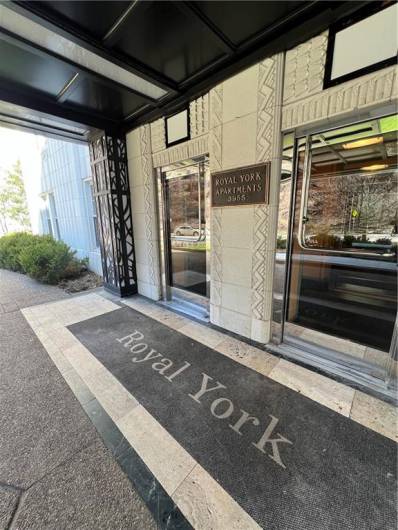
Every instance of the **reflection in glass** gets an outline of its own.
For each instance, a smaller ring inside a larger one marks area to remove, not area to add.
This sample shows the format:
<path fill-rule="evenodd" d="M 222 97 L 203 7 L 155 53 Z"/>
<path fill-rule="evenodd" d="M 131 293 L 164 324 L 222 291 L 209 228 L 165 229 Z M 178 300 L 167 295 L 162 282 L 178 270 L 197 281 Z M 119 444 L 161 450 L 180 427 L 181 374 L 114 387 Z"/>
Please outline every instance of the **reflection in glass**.
<path fill-rule="evenodd" d="M 204 296 L 208 296 L 209 288 L 207 277 L 206 250 L 207 241 L 206 234 L 206 202 L 204 182 L 206 163 L 202 163 L 165 172 L 165 185 L 170 255 L 170 285 Z"/>
<path fill-rule="evenodd" d="M 297 151 L 297 189 L 294 216 L 293 239 L 288 320 L 309 328 L 349 339 L 385 351 L 389 350 L 397 309 L 396 259 L 397 255 L 397 138 L 398 120 L 396 115 L 310 136 Z"/>

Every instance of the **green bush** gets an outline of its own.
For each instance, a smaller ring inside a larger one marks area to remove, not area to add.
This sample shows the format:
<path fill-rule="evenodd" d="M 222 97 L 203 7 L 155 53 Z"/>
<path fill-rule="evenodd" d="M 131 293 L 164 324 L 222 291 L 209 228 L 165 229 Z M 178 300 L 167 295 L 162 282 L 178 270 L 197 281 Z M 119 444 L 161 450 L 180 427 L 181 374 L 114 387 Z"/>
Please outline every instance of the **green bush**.
<path fill-rule="evenodd" d="M 21 251 L 31 245 L 35 236 L 29 233 L 23 232 L 18 233 L 11 233 L 0 238 L 0 267 L 14 271 L 24 272 L 19 260 L 19 258 Z"/>
<path fill-rule="evenodd" d="M 75 253 L 64 243 L 56 240 L 48 235 L 34 235 L 27 233 L 17 233 L 4 236 L 0 238 L 0 268 L 4 268 L 25 273 L 33 278 L 46 283 L 57 284 L 61 279 L 79 276 L 85 266 L 84 260 L 77 260 L 74 256 Z"/>

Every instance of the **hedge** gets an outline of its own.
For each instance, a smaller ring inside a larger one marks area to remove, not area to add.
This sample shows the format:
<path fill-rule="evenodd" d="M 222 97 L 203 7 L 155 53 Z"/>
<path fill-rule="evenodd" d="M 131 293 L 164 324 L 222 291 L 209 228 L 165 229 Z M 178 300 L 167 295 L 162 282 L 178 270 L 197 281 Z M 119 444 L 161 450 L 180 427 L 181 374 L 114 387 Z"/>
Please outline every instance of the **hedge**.
<path fill-rule="evenodd" d="M 77 260 L 74 256 L 75 253 L 64 242 L 55 240 L 49 235 L 34 235 L 24 232 L 7 234 L 0 238 L 0 268 L 3 268 L 28 274 L 31 277 L 45 283 L 56 284 L 63 278 L 78 276 L 83 268 L 84 261 Z"/>

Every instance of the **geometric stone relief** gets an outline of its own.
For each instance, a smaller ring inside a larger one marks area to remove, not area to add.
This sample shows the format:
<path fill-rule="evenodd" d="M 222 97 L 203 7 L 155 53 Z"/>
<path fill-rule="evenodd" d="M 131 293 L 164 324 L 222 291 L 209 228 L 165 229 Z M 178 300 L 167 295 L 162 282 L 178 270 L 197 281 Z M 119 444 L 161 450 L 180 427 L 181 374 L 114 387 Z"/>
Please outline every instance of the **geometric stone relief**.
<path fill-rule="evenodd" d="M 286 104 L 322 91 L 328 39 L 328 31 L 319 35 L 288 51 L 286 54 L 283 102 Z"/>
<path fill-rule="evenodd" d="M 275 144 L 279 145 L 280 127 L 280 117 L 282 98 L 283 72 L 283 55 L 279 54 L 260 62 L 259 67 L 257 113 L 257 122 L 256 163 L 270 161 L 275 153 Z M 270 209 L 270 205 L 255 205 L 254 210 L 253 239 L 252 270 L 252 290 L 251 299 L 252 317 L 257 320 L 264 321 L 269 319 L 269 306 L 271 298 L 270 291 L 272 279 L 272 261 L 270 260 L 274 227 L 271 226 Z M 272 160 L 272 165 L 276 165 L 276 160 Z M 271 175 L 276 178 L 276 174 Z"/>
<path fill-rule="evenodd" d="M 222 123 L 223 101 L 223 86 L 220 84 L 210 91 L 210 100 L 211 104 L 210 109 L 210 147 L 211 151 L 210 162 L 211 171 L 216 171 L 222 169 Z"/>
<path fill-rule="evenodd" d="M 210 300 L 212 305 L 220 307 L 222 303 L 221 296 L 222 268 L 222 208 L 211 208 L 211 266 L 210 270 L 211 278 L 211 296 Z M 222 132 L 223 90 L 222 83 L 211 90 L 210 95 L 210 167 L 212 172 L 222 169 Z M 212 321 L 217 324 L 220 324 L 214 314 L 214 317 Z"/>
<path fill-rule="evenodd" d="M 333 117 L 359 109 L 363 109 L 378 104 L 387 103 L 396 97 L 395 89 L 396 85 L 397 70 L 397 66 L 392 66 L 347 82 L 337 86 L 325 90 L 318 94 L 283 107 L 282 118 L 282 129 L 285 130 L 313 122 Z"/>
<path fill-rule="evenodd" d="M 197 156 L 208 154 L 209 150 L 208 139 L 208 135 L 203 135 L 203 136 L 190 140 L 153 154 L 153 167 L 155 168 L 168 165 L 176 162 L 181 161 Z"/>
<path fill-rule="evenodd" d="M 195 138 L 202 135 L 207 133 L 209 128 L 209 115 L 208 94 L 201 97 L 196 99 L 190 103 L 190 137 Z"/>
<path fill-rule="evenodd" d="M 158 287 L 158 296 L 160 293 L 159 262 L 157 245 L 154 240 L 155 239 L 154 228 L 156 224 L 155 215 L 155 197 L 153 171 L 152 160 L 150 125 L 145 125 L 140 128 L 141 138 L 142 172 L 143 176 L 144 194 L 145 222 L 145 235 L 148 257 L 148 263 L 150 279 L 152 285 Z"/>
<path fill-rule="evenodd" d="M 160 118 L 150 124 L 152 153 L 155 153 L 162 150 L 166 149 L 165 132 L 165 123 L 164 118 Z"/>
<path fill-rule="evenodd" d="M 273 121 L 275 106 L 275 77 L 276 61 L 274 56 L 263 61 L 259 65 L 258 91 L 257 93 L 257 123 L 256 162 L 259 163 L 265 161 L 270 160 L 271 156 L 271 149 L 273 138 Z"/>

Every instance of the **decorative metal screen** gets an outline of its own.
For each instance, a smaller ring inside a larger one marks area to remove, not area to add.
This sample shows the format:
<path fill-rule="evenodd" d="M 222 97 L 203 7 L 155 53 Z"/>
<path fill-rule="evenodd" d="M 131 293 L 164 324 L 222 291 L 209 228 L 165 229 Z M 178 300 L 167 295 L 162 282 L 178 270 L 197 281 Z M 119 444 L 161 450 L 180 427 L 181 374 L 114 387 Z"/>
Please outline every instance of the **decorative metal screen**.
<path fill-rule="evenodd" d="M 130 196 L 125 138 L 111 136 L 105 133 L 93 139 L 90 144 L 90 156 L 93 178 L 93 190 L 97 212 L 104 284 L 106 288 L 122 296 L 127 296 L 137 292 L 137 287 Z"/>

